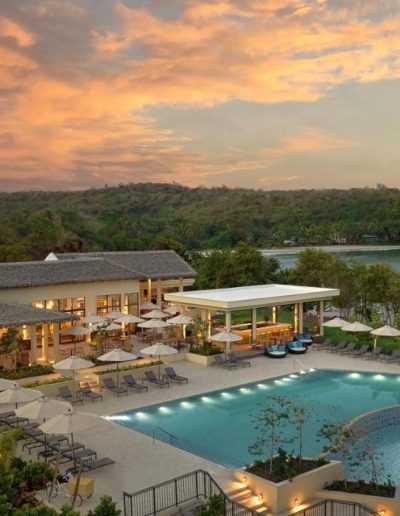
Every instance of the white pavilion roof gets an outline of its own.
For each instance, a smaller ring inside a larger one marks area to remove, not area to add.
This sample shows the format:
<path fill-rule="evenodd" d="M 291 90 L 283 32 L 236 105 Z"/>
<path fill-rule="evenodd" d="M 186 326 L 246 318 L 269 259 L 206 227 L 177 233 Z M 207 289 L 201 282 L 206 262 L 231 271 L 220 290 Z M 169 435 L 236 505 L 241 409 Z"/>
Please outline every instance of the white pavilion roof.
<path fill-rule="evenodd" d="M 169 293 L 164 295 L 165 299 L 170 302 L 191 306 L 212 309 L 232 310 L 292 304 L 294 303 L 327 300 L 340 295 L 340 291 L 337 289 L 312 287 L 292 285 L 268 284 L 260 285 L 218 289 L 191 291 Z"/>

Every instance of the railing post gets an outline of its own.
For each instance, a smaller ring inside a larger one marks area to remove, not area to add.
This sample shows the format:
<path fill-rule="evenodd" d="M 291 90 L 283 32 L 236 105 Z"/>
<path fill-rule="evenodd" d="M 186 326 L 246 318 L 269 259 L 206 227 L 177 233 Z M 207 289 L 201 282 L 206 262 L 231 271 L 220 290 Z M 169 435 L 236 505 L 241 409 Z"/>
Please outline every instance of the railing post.
<path fill-rule="evenodd" d="M 177 481 L 176 477 L 174 481 L 175 493 L 175 505 L 178 506 L 178 492 L 177 485 Z"/>
<path fill-rule="evenodd" d="M 153 506 L 153 515 L 156 516 L 156 492 L 154 486 L 152 489 Z"/>
<path fill-rule="evenodd" d="M 199 493 L 198 478 L 198 474 L 196 471 L 195 480 L 195 484 L 196 494 L 196 498 L 199 498 Z"/>

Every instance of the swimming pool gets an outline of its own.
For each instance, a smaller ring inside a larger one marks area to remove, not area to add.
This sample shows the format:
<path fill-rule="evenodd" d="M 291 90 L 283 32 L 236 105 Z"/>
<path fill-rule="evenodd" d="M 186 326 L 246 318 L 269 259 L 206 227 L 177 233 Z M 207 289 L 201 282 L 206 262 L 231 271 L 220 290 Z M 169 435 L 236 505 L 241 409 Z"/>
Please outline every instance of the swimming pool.
<path fill-rule="evenodd" d="M 322 450 L 324 443 L 317 440 L 316 434 L 324 421 L 347 421 L 363 413 L 376 409 L 400 403 L 400 375 L 366 373 L 332 370 L 311 370 L 302 374 L 298 373 L 239 386 L 120 413 L 110 416 L 115 422 L 215 462 L 232 467 L 241 467 L 254 461 L 255 457 L 249 453 L 248 448 L 255 441 L 257 432 L 252 421 L 260 409 L 260 405 L 273 395 L 294 396 L 311 409 L 311 414 L 305 426 L 305 455 L 314 456 Z M 400 472 L 397 471 L 396 481 L 400 481 Z M 287 429 L 288 435 L 293 430 Z"/>

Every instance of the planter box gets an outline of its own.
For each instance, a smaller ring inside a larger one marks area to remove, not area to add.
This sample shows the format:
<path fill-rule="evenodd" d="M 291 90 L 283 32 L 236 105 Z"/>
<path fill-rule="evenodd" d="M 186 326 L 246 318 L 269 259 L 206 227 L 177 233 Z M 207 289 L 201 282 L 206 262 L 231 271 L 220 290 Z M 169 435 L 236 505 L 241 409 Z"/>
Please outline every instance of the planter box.
<path fill-rule="evenodd" d="M 215 358 L 214 358 L 216 355 L 209 356 L 205 355 L 200 355 L 195 353 L 187 352 L 186 355 L 186 360 L 200 365 L 207 366 L 211 365 L 214 362 Z M 222 354 L 221 352 L 221 356 L 224 356 L 223 352 Z"/>
<path fill-rule="evenodd" d="M 68 387 L 73 393 L 73 380 L 63 382 L 59 382 L 52 384 L 48 384 L 40 386 L 34 387 L 33 388 L 42 392 L 46 397 L 51 398 L 56 398 L 59 394 L 58 387 Z M 79 391 L 79 381 L 75 380 L 75 391 Z"/>
<path fill-rule="evenodd" d="M 39 381 L 44 381 L 53 380 L 59 378 L 61 375 L 58 373 L 50 373 L 52 374 L 48 374 L 23 378 L 14 381 L 22 386 Z M 66 374 L 63 376 L 72 376 L 72 372 L 71 370 L 70 374 Z"/>
<path fill-rule="evenodd" d="M 376 512 L 384 514 L 384 516 L 396 516 L 400 515 L 400 499 L 353 493 L 348 493 L 339 491 L 321 490 L 315 493 L 316 497 L 320 499 L 328 499 L 351 502 L 356 502 L 367 507 Z"/>
<path fill-rule="evenodd" d="M 262 499 L 265 505 L 270 508 L 273 515 L 291 512 L 296 509 L 295 498 L 301 506 L 309 500 L 315 499 L 317 491 L 321 490 L 325 484 L 337 480 L 342 480 L 344 477 L 342 463 L 337 461 L 333 461 L 320 467 L 297 476 L 290 480 L 286 480 L 279 483 L 278 484 L 243 470 L 236 470 L 233 477 L 240 482 L 247 484 L 248 488 L 256 495 L 262 495 Z"/>

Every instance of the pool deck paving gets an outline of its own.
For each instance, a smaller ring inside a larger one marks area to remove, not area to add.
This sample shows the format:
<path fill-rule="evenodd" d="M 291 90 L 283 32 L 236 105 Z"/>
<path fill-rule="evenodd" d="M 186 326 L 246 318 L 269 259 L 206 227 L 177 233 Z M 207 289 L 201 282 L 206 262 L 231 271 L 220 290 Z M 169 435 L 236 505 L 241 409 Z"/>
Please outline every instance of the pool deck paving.
<path fill-rule="evenodd" d="M 84 501 L 80 509 L 82 514 L 97 505 L 100 497 L 105 494 L 112 496 L 122 510 L 123 490 L 132 493 L 197 469 L 205 469 L 224 487 L 228 488 L 231 477 L 229 469 L 159 441 L 153 441 L 150 437 L 119 425 L 101 420 L 92 430 L 74 434 L 74 440 L 84 443 L 87 447 L 97 451 L 99 457 L 108 457 L 114 460 L 115 464 L 87 473 L 95 480 L 95 489 L 92 497 Z M 149 384 L 149 391 L 142 393 L 131 392 L 127 395 L 117 396 L 103 390 L 104 401 L 86 401 L 82 409 L 80 405 L 76 409 L 102 416 L 194 395 L 287 374 L 307 368 L 328 369 L 337 369 L 383 373 L 400 373 L 400 366 L 396 364 L 388 364 L 335 355 L 311 349 L 306 354 L 296 357 L 289 355 L 283 359 L 271 359 L 264 357 L 256 357 L 251 360 L 251 367 L 228 370 L 218 367 L 206 367 L 185 361 L 174 364 L 177 374 L 189 377 L 189 383 L 180 385 L 174 384 L 169 388 L 160 388 Z M 60 500 L 55 503 L 61 505 L 64 500 Z"/>

